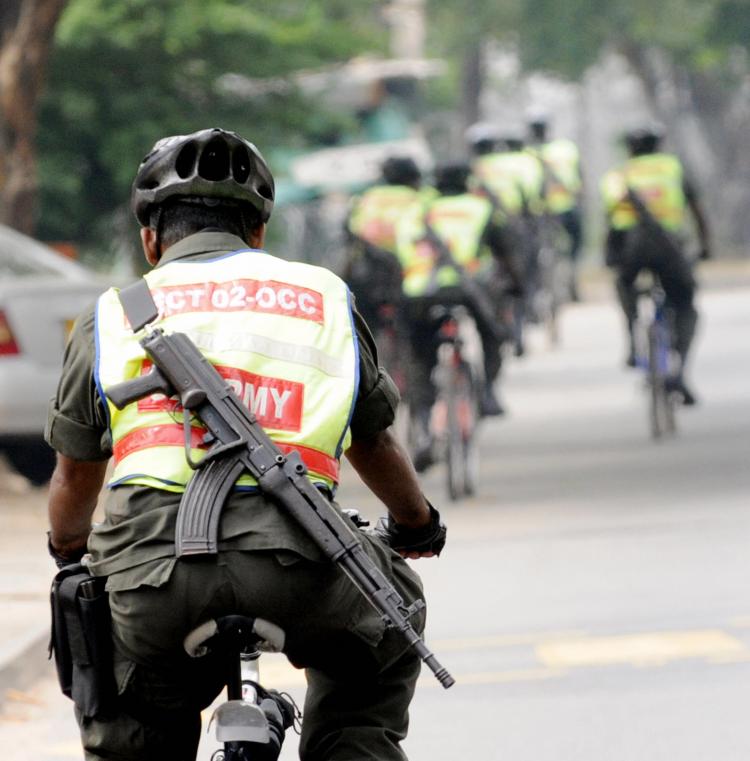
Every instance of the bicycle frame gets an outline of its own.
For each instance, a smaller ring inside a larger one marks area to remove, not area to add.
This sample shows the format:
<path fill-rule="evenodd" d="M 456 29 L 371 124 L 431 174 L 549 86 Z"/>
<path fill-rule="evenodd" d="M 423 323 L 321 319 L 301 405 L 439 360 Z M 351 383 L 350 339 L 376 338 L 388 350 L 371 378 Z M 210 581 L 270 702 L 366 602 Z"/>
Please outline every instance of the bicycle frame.
<path fill-rule="evenodd" d="M 455 306 L 442 309 L 437 316 L 437 363 L 432 377 L 437 390 L 437 398 L 432 410 L 431 427 L 438 450 L 447 466 L 447 483 L 449 497 L 454 500 L 475 493 L 478 466 L 475 435 L 479 417 L 476 373 L 465 353 L 466 311 L 463 307 Z"/>

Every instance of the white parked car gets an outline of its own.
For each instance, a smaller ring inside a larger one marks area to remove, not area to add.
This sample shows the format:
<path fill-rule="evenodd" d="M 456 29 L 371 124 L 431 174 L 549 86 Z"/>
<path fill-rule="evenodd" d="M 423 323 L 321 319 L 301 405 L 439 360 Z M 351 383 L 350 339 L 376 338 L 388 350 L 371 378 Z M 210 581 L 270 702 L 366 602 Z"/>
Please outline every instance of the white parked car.
<path fill-rule="evenodd" d="M 89 269 L 62 256 L 43 244 L 10 228 L 0 225 L 0 451 L 16 470 L 34 483 L 41 484 L 48 480 L 54 464 L 54 454 L 43 439 L 49 399 L 54 395 L 59 377 L 66 339 L 77 315 L 109 285 Z"/>

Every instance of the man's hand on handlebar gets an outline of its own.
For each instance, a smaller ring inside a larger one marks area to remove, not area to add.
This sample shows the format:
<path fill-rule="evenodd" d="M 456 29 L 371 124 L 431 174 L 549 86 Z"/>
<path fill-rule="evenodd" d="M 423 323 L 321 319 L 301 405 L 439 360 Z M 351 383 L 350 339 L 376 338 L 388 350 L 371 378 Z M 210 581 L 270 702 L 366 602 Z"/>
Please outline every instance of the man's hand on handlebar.
<path fill-rule="evenodd" d="M 372 533 L 405 558 L 412 559 L 427 557 L 439 556 L 446 542 L 447 528 L 441 520 L 439 512 L 430 504 L 430 522 L 424 526 L 417 528 L 410 528 L 397 524 L 390 515 L 380 518 Z"/>

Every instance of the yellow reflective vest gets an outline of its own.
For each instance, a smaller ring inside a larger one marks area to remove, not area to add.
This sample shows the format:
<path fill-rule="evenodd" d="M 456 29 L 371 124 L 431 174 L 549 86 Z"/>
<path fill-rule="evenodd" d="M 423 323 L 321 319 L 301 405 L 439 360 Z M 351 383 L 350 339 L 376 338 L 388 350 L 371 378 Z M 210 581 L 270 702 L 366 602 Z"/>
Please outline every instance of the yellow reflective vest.
<path fill-rule="evenodd" d="M 369 243 L 391 252 L 396 252 L 396 226 L 400 218 L 414 206 L 423 207 L 424 195 L 422 191 L 403 185 L 378 185 L 364 192 L 357 201 L 348 221 L 349 229 L 353 234 Z"/>
<path fill-rule="evenodd" d="M 348 289 L 336 275 L 320 267 L 282 260 L 260 251 L 241 250 L 210 261 L 175 260 L 154 269 L 145 276 L 160 313 L 158 324 L 167 332 L 186 332 L 256 417 L 283 452 L 298 451 L 308 467 L 311 479 L 333 488 L 338 481 L 340 455 L 350 442 L 349 423 L 357 395 L 358 353 Z M 181 493 L 192 473 L 184 453 L 183 412 L 177 401 L 156 393 L 118 410 L 106 399 L 113 445 L 114 472 L 109 485 L 138 484 Z M 148 373 L 150 364 L 126 320 L 115 288 L 100 296 L 96 311 L 96 382 L 102 399 L 112 385 Z M 191 458 L 198 460 L 205 454 L 204 427 L 196 420 L 192 424 Z M 237 486 L 254 487 L 255 480 L 243 474 Z"/>
<path fill-rule="evenodd" d="M 580 167 L 580 156 L 578 148 L 572 141 L 564 139 L 556 139 L 539 146 L 529 148 L 529 152 L 537 157 L 542 163 L 544 175 L 544 199 L 547 210 L 553 214 L 561 214 L 571 210 L 577 206 L 578 198 L 582 185 Z"/>
<path fill-rule="evenodd" d="M 478 158 L 473 165 L 474 183 L 480 189 L 488 189 L 498 201 L 503 212 L 510 215 L 517 215 L 526 210 L 536 214 L 542 212 L 542 198 L 544 178 L 543 169 L 539 160 L 526 151 L 507 152 L 487 154 Z"/>
<path fill-rule="evenodd" d="M 489 253 L 482 245 L 482 237 L 493 212 L 493 206 L 488 199 L 472 194 L 461 194 L 450 196 L 442 196 L 433 201 L 425 211 L 413 211 L 402 219 L 397 228 L 397 255 L 402 266 L 404 294 L 409 297 L 417 297 L 427 295 L 438 288 L 457 285 L 461 278 L 461 271 L 471 275 L 477 274 L 492 262 Z M 427 238 L 427 225 L 445 245 L 458 268 L 439 263 L 439 256 L 434 244 Z"/>
<path fill-rule="evenodd" d="M 611 170 L 602 178 L 601 189 L 602 196 L 611 227 L 618 230 L 628 230 L 638 223 L 637 213 L 626 197 L 628 185 L 636 192 L 656 220 L 666 229 L 676 232 L 682 228 L 684 221 L 686 202 L 684 190 L 684 178 L 682 166 L 677 158 L 669 154 L 656 153 L 630 158 L 621 168 Z"/>

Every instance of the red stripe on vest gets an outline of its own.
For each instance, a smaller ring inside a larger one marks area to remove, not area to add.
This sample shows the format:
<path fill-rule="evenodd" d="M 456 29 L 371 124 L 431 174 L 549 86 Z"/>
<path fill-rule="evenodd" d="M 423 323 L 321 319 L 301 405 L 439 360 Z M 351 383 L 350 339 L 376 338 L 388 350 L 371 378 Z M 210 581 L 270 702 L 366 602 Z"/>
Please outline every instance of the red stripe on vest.
<path fill-rule="evenodd" d="M 183 427 L 178 424 L 167 424 L 136 429 L 132 431 L 116 443 L 113 448 L 113 454 L 116 464 L 133 453 L 154 447 L 167 446 L 184 446 L 184 438 Z M 275 442 L 279 449 L 286 455 L 296 450 L 309 470 L 326 477 L 337 483 L 339 479 L 340 463 L 320 450 L 304 446 Z M 207 449 L 202 439 L 206 432 L 203 428 L 191 427 L 191 446 L 194 448 Z"/>
<path fill-rule="evenodd" d="M 221 313 L 245 311 L 283 315 L 324 324 L 324 299 L 320 292 L 297 285 L 271 280 L 238 279 L 224 282 L 204 282 L 189 284 L 157 287 L 151 290 L 161 318 L 184 313 L 207 312 Z"/>

